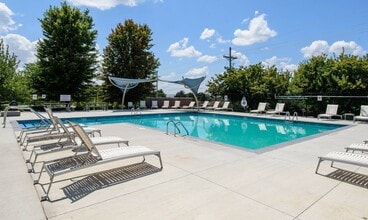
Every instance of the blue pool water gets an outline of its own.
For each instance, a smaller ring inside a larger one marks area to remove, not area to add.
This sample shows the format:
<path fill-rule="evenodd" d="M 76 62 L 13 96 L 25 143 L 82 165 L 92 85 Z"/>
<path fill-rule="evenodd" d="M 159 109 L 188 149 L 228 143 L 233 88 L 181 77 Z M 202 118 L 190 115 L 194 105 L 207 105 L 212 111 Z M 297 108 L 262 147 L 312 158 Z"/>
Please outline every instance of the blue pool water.
<path fill-rule="evenodd" d="M 218 114 L 191 112 L 189 113 L 153 114 L 129 116 L 114 116 L 92 117 L 63 119 L 64 121 L 69 120 L 73 122 L 80 123 L 87 125 L 107 124 L 116 123 L 131 123 L 149 127 L 166 131 L 168 121 L 180 121 L 188 131 L 190 136 L 243 148 L 255 150 L 274 145 L 298 139 L 325 132 L 342 127 L 342 125 L 288 121 L 261 118 L 233 116 Z M 21 127 L 26 127 L 33 126 L 39 122 L 36 121 L 18 121 Z M 173 133 L 173 124 L 169 122 L 169 132 Z M 178 124 L 181 134 L 186 134 L 185 130 Z"/>

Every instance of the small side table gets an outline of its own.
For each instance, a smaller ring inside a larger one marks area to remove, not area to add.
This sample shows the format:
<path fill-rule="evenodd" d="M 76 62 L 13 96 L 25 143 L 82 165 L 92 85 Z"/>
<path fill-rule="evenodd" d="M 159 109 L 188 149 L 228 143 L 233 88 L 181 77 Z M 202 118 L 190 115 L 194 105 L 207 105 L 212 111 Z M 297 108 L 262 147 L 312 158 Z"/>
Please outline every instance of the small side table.
<path fill-rule="evenodd" d="M 345 113 L 343 114 L 344 120 L 347 120 L 347 116 L 350 116 L 351 118 L 351 120 L 353 120 L 355 115 L 352 113 Z"/>

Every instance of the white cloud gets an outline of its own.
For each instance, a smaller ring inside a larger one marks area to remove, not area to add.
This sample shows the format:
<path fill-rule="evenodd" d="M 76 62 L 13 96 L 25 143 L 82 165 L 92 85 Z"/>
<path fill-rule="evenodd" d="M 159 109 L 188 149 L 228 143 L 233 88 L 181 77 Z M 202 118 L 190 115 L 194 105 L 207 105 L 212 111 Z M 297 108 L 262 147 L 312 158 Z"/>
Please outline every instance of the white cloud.
<path fill-rule="evenodd" d="M 275 56 L 272 57 L 263 61 L 262 60 L 262 64 L 266 66 L 267 67 L 275 66 L 276 68 L 281 70 L 285 72 L 286 71 L 294 72 L 297 69 L 298 65 L 292 64 L 290 64 L 290 61 L 292 61 L 288 58 L 278 58 Z"/>
<path fill-rule="evenodd" d="M 262 14 L 252 19 L 249 24 L 248 29 L 244 30 L 239 29 L 235 30 L 234 34 L 235 38 L 232 40 L 232 44 L 242 46 L 251 45 L 255 43 L 262 42 L 263 42 L 277 35 L 276 31 L 270 29 L 266 20 L 265 19 L 265 14 Z"/>
<path fill-rule="evenodd" d="M 244 66 L 248 64 L 249 64 L 249 60 L 247 56 L 243 54 L 242 53 L 235 50 L 232 50 L 232 56 L 234 56 L 238 59 L 234 60 L 240 65 Z"/>
<path fill-rule="evenodd" d="M 102 10 L 109 10 L 107 9 L 113 8 L 119 5 L 122 5 L 130 7 L 134 7 L 141 3 L 142 3 L 148 0 L 69 0 L 67 1 L 76 6 L 82 6 L 93 7 Z M 161 3 L 164 1 L 162 0 L 150 0 L 153 1 L 155 3 Z"/>
<path fill-rule="evenodd" d="M 165 75 L 159 76 L 160 79 L 167 80 L 171 80 L 175 79 L 177 74 L 175 72 L 171 72 L 171 73 Z"/>
<path fill-rule="evenodd" d="M 205 55 L 200 57 L 196 60 L 199 62 L 213 63 L 214 62 L 218 60 L 219 59 L 215 56 L 214 56 Z"/>
<path fill-rule="evenodd" d="M 363 49 L 363 48 L 353 41 L 348 42 L 344 41 L 337 41 L 330 46 L 329 51 L 330 53 L 341 54 L 344 50 L 344 53 L 349 54 L 355 55 L 357 56 L 365 54 L 365 52 Z"/>
<path fill-rule="evenodd" d="M 219 36 L 218 38 L 217 36 L 217 42 L 223 44 L 230 42 L 230 40 L 225 40 L 221 37 L 223 36 Z"/>
<path fill-rule="evenodd" d="M 330 46 L 327 41 L 319 40 L 312 42 L 311 45 L 303 48 L 301 50 L 302 53 L 305 58 L 310 58 L 313 56 L 317 56 L 322 54 L 326 54 L 333 53 L 338 55 L 342 53 L 344 50 L 345 54 L 347 54 L 358 55 L 356 56 L 363 55 L 366 53 L 360 45 L 353 41 L 348 42 L 344 41 L 337 41 L 335 42 Z"/>
<path fill-rule="evenodd" d="M 289 64 L 285 65 L 282 69 L 284 72 L 288 71 L 292 73 L 297 70 L 298 66 L 299 65 L 293 64 Z"/>
<path fill-rule="evenodd" d="M 15 22 L 12 18 L 12 17 L 14 14 L 4 3 L 0 2 L 0 34 L 4 34 L 16 29 Z"/>
<path fill-rule="evenodd" d="M 215 34 L 215 30 L 213 29 L 211 29 L 205 28 L 203 32 L 201 34 L 200 39 L 204 40 L 210 38 Z"/>
<path fill-rule="evenodd" d="M 329 46 L 327 41 L 319 40 L 313 42 L 311 42 L 313 43 L 309 46 L 302 48 L 301 51 L 303 54 L 305 58 L 309 58 L 313 56 L 317 56 L 323 54 L 327 54 L 329 50 Z"/>
<path fill-rule="evenodd" d="M 209 71 L 208 66 L 203 66 L 205 67 L 198 68 L 194 68 L 190 70 L 186 73 L 185 72 L 185 76 L 190 77 L 198 77 L 202 76 L 207 75 Z"/>
<path fill-rule="evenodd" d="M 195 46 L 190 46 L 188 47 L 187 45 L 189 41 L 189 39 L 188 38 L 184 38 L 184 39 L 178 42 L 176 42 L 170 45 L 167 51 L 171 53 L 171 56 L 178 57 L 197 57 L 201 55 L 201 52 L 197 51 L 194 47 Z"/>
<path fill-rule="evenodd" d="M 9 51 L 17 56 L 17 60 L 21 61 L 20 62 L 19 67 L 23 67 L 25 63 L 30 63 L 35 62 L 36 58 L 35 54 L 36 52 L 36 45 L 37 41 L 32 42 L 23 36 L 15 34 L 9 34 L 7 35 L 2 37 L 4 41 L 4 43 L 8 45 L 9 47 Z"/>

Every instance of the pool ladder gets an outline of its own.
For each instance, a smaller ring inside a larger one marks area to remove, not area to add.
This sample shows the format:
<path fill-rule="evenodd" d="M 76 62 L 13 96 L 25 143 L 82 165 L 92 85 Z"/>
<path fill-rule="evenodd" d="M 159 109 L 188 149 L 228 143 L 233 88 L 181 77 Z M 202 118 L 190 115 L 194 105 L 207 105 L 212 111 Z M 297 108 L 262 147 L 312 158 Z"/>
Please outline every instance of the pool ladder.
<path fill-rule="evenodd" d="M 172 124 L 173 124 L 174 128 L 174 136 L 176 136 L 176 134 L 180 134 L 181 132 L 178 126 L 179 124 L 185 131 L 187 136 L 188 134 L 189 136 L 189 133 L 185 126 L 184 125 L 181 121 L 177 121 L 169 120 L 166 124 L 166 133 L 168 136 L 169 132 L 169 125 Z"/>
<path fill-rule="evenodd" d="M 294 112 L 292 117 L 291 119 L 290 112 L 286 112 L 284 120 L 287 120 L 288 117 L 288 120 L 293 120 L 291 121 L 298 120 L 298 113 L 296 112 Z"/>
<path fill-rule="evenodd" d="M 140 108 L 131 108 L 131 115 L 142 114 L 142 112 Z"/>

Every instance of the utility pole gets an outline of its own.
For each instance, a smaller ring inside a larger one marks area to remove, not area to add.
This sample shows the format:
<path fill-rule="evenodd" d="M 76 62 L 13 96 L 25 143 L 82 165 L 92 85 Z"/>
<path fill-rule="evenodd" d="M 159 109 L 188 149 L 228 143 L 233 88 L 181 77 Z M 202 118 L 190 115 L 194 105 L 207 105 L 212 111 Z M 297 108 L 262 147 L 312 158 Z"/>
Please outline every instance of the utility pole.
<path fill-rule="evenodd" d="M 228 56 L 226 55 L 222 56 L 225 58 L 228 60 L 229 60 L 229 69 L 233 68 L 232 67 L 232 60 L 234 60 L 238 58 L 236 57 L 231 55 L 231 50 L 232 50 L 230 46 L 229 49 L 229 55 Z"/>

